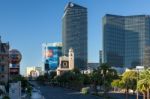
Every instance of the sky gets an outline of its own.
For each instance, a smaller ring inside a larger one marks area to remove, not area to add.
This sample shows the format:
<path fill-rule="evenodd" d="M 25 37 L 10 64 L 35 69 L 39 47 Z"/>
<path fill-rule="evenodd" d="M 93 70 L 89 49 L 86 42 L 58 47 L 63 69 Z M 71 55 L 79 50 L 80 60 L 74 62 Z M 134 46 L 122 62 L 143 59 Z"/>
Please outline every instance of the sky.
<path fill-rule="evenodd" d="M 102 34 L 103 28 L 102 23 L 102 19 L 105 14 L 128 15 L 136 15 L 143 14 L 150 15 L 150 5 L 149 7 L 150 1 L 148 0 L 0 0 L 0 36 L 2 36 L 2 41 L 5 42 L 9 42 L 10 44 L 10 48 L 13 49 L 18 49 L 22 54 L 22 60 L 20 65 L 21 69 L 21 74 L 25 74 L 25 70 L 27 66 L 42 66 L 42 43 L 47 42 L 47 43 L 60 42 L 62 41 L 62 18 L 64 10 L 65 5 L 69 2 L 73 2 L 80 5 L 88 8 L 88 61 L 91 62 L 98 62 L 99 60 L 99 52 L 102 48 Z"/>

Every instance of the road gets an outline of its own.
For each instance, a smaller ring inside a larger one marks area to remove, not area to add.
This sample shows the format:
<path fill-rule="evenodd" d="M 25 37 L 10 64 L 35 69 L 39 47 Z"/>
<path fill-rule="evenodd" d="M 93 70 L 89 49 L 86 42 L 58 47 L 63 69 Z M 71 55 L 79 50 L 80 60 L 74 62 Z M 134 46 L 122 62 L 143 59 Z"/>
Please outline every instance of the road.
<path fill-rule="evenodd" d="M 126 99 L 126 96 L 125 94 L 121 93 L 109 93 L 109 96 L 114 98 L 111 99 Z M 136 99 L 136 95 L 134 94 L 135 95 L 131 94 L 127 96 L 129 97 L 127 99 Z M 143 99 L 143 98 L 140 94 L 139 99 Z"/>
<path fill-rule="evenodd" d="M 59 87 L 53 87 L 45 85 L 46 86 L 41 86 L 36 83 L 37 82 L 31 81 L 33 82 L 29 82 L 31 83 L 40 90 L 45 99 L 103 99 L 101 98 L 96 96 L 90 95 L 84 95 L 79 92 L 68 89 L 63 88 Z"/>
<path fill-rule="evenodd" d="M 34 84 L 37 88 L 38 86 L 42 94 L 45 98 L 46 99 L 104 99 L 104 98 L 91 95 L 84 95 L 79 92 L 68 89 L 63 88 L 59 87 L 44 86 L 40 86 L 35 83 L 37 82 L 32 82 L 32 84 Z M 115 93 L 117 94 L 113 93 L 109 93 L 110 98 L 111 97 L 110 99 L 126 99 L 125 94 L 121 94 L 117 93 L 119 94 Z M 128 99 L 136 99 L 136 95 L 129 95 Z M 139 97 L 139 99 L 142 99 L 142 97 Z"/>
<path fill-rule="evenodd" d="M 41 86 L 40 89 L 45 98 L 46 99 L 103 99 L 101 98 L 96 96 L 90 95 L 84 95 L 79 92 L 73 91 L 69 89 L 66 89 L 58 87 L 43 86 Z"/>

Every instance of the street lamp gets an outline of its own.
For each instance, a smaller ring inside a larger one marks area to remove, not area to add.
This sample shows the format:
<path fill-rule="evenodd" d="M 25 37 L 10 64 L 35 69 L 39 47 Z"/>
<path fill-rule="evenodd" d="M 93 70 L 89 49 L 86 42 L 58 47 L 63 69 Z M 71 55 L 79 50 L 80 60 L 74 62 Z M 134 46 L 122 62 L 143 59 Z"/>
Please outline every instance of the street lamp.
<path fill-rule="evenodd" d="M 137 69 L 137 98 L 136 99 L 140 98 L 139 97 L 138 89 L 138 85 L 139 73 L 139 69 Z"/>
<path fill-rule="evenodd" d="M 138 86 L 139 74 L 141 70 L 144 70 L 144 66 L 136 66 L 137 74 L 137 87 L 139 87 Z M 137 94 L 136 99 L 139 99 L 138 95 L 139 96 L 138 88 L 137 88 Z"/>

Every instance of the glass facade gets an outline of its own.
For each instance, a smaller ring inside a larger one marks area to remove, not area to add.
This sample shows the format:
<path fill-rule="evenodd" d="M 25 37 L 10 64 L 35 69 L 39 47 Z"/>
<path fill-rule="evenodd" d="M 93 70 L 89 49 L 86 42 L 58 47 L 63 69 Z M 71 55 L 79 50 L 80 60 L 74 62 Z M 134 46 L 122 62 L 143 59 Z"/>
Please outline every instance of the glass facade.
<path fill-rule="evenodd" d="M 64 55 L 68 55 L 69 49 L 69 48 L 73 48 L 75 55 L 75 66 L 76 66 L 80 69 L 85 69 L 87 66 L 87 8 L 83 7 L 73 3 L 69 2 L 65 8 L 64 14 L 62 20 L 62 32 L 63 48 L 63 53 Z"/>
<path fill-rule="evenodd" d="M 104 62 L 106 62 L 113 66 L 118 67 L 130 67 L 141 66 L 145 63 L 143 63 L 144 55 L 144 51 L 145 47 L 150 45 L 150 16 L 143 15 L 127 16 L 120 16 L 107 14 L 103 19 L 103 42 L 104 58 Z"/>

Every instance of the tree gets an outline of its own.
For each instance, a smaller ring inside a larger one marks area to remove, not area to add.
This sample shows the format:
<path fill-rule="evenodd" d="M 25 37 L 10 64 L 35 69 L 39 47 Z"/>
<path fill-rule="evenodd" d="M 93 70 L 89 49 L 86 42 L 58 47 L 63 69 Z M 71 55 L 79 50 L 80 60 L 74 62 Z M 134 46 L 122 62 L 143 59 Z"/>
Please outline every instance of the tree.
<path fill-rule="evenodd" d="M 43 75 L 39 75 L 41 76 L 37 77 L 37 81 L 39 81 L 39 83 L 43 84 L 45 81 L 45 76 Z"/>
<path fill-rule="evenodd" d="M 49 75 L 50 74 L 46 73 L 44 75 L 44 80 L 47 81 L 48 81 Z"/>
<path fill-rule="evenodd" d="M 66 87 L 68 87 L 78 89 L 81 87 L 82 87 L 84 80 L 84 78 L 82 74 L 78 72 L 74 72 L 74 70 L 70 71 L 68 71 L 59 76 L 56 77 L 55 80 L 56 81 L 60 84 L 59 85 Z"/>
<path fill-rule="evenodd" d="M 115 89 L 120 87 L 120 81 L 122 80 L 118 79 L 117 80 L 113 80 L 113 82 L 111 84 L 112 87 L 114 87 L 114 92 L 115 90 Z"/>
<path fill-rule="evenodd" d="M 111 83 L 113 80 L 118 78 L 118 76 L 116 70 L 112 69 L 111 66 L 105 63 L 104 64 L 100 64 L 102 65 L 100 66 L 95 70 L 94 70 L 92 74 L 91 72 L 91 79 L 93 86 L 94 84 L 95 91 L 97 94 L 97 88 L 96 90 L 97 85 L 103 86 L 104 90 L 104 93 L 110 89 L 111 87 Z"/>
<path fill-rule="evenodd" d="M 1 99 L 10 99 L 9 96 L 5 96 Z"/>
<path fill-rule="evenodd" d="M 56 71 L 51 71 L 49 77 L 49 79 L 50 81 L 54 79 L 54 78 L 57 74 L 56 75 Z"/>
<path fill-rule="evenodd" d="M 76 67 L 70 72 L 72 72 L 76 74 L 81 74 L 79 69 Z"/>
<path fill-rule="evenodd" d="M 96 94 L 98 92 L 97 87 L 98 85 L 102 85 L 102 76 L 98 70 L 94 70 L 93 73 L 90 74 L 91 83 L 93 84 L 94 90 Z"/>
<path fill-rule="evenodd" d="M 98 67 L 98 71 L 101 75 L 102 77 L 102 81 L 103 79 L 102 83 L 104 87 L 104 91 L 108 91 L 111 87 L 111 83 L 113 80 L 118 78 L 117 72 L 114 68 L 113 70 L 110 65 L 106 63 L 103 64 L 102 63 L 100 67 Z"/>
<path fill-rule="evenodd" d="M 122 89 L 125 89 L 126 87 L 125 82 L 122 80 L 119 81 L 119 86 L 118 87 Z"/>
<path fill-rule="evenodd" d="M 122 81 L 123 83 L 121 84 L 125 84 L 122 86 L 125 87 L 126 91 L 126 99 L 128 98 L 128 95 L 129 89 L 132 89 L 134 93 L 135 92 L 137 83 L 137 72 L 135 71 L 129 70 L 131 71 L 127 71 L 123 73 L 122 77 Z"/>
<path fill-rule="evenodd" d="M 23 92 L 24 92 L 28 91 L 27 92 L 29 95 L 31 93 L 31 89 L 32 89 L 30 85 L 31 85 L 27 80 L 26 78 L 20 75 L 19 75 L 15 77 L 9 82 L 16 82 L 21 81 L 21 88 Z M 26 90 L 26 89 L 27 89 L 28 90 Z M 30 93 L 29 94 L 29 92 L 30 92 Z"/>
<path fill-rule="evenodd" d="M 147 90 L 144 84 L 143 80 L 139 80 L 137 86 L 138 91 L 142 93 L 143 95 L 143 99 L 147 98 L 146 97 L 146 94 Z"/>
<path fill-rule="evenodd" d="M 131 89 L 134 91 L 136 90 L 137 80 L 137 72 L 135 71 L 131 71 L 133 70 L 125 72 L 124 71 L 122 79 L 125 84 L 126 88 L 126 92 L 128 93 L 128 90 Z"/>
<path fill-rule="evenodd" d="M 148 70 L 144 70 L 144 71 L 140 73 L 140 75 L 138 83 L 138 87 L 139 89 L 142 88 L 142 92 L 145 92 L 146 90 L 147 94 L 147 99 L 149 99 L 149 95 L 150 83 L 150 70 L 146 69 Z"/>
<path fill-rule="evenodd" d="M 90 79 L 91 81 L 90 76 L 91 75 L 86 74 L 82 74 L 81 76 L 83 80 L 83 84 L 85 85 L 89 85 L 91 83 Z"/>
<path fill-rule="evenodd" d="M 29 85 L 29 84 L 26 78 L 20 75 L 16 76 L 16 77 L 12 79 L 12 82 L 16 81 L 14 82 L 21 81 L 21 86 L 24 92 L 25 90 Z"/>

